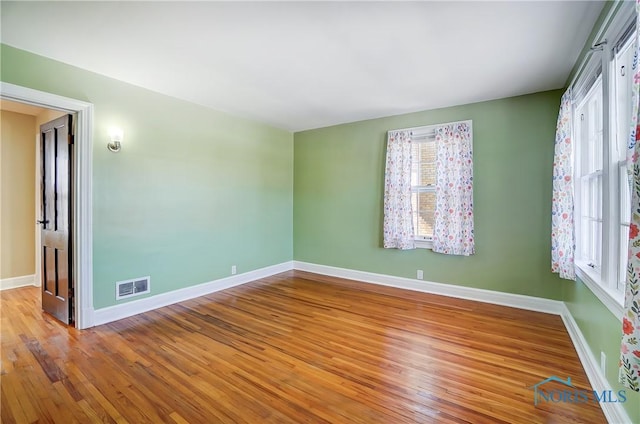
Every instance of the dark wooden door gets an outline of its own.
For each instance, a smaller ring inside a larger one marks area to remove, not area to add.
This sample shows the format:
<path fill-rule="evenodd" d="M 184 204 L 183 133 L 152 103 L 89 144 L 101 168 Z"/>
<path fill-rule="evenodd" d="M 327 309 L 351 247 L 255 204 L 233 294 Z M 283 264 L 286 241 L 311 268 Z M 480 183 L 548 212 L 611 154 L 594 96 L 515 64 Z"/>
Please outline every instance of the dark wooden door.
<path fill-rule="evenodd" d="M 41 135 L 42 197 L 41 236 L 42 262 L 42 309 L 68 325 L 73 322 L 73 285 L 71 259 L 71 156 L 73 140 L 71 115 L 67 115 L 40 126 Z"/>

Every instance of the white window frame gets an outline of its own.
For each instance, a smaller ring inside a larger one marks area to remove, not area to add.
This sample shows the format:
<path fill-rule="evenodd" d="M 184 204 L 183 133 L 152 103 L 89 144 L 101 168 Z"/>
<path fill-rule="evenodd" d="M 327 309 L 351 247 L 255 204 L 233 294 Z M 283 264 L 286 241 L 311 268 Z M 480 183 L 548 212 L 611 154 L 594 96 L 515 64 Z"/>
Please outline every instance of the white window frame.
<path fill-rule="evenodd" d="M 628 179 L 627 165 L 627 151 L 626 147 L 629 135 L 629 120 L 631 113 L 631 87 L 633 83 L 632 78 L 633 73 L 630 64 L 618 64 L 615 55 L 611 62 L 612 82 L 611 86 L 617 100 L 618 96 L 616 79 L 624 65 L 628 84 L 621 88 L 625 94 L 626 106 L 618 110 L 618 102 L 612 102 L 612 110 L 615 114 L 614 116 L 619 119 L 621 115 L 627 115 L 619 132 L 618 121 L 612 121 L 612 129 L 615 133 L 615 142 L 611 149 L 610 163 L 611 177 L 615 185 L 612 189 L 612 235 L 617 231 L 618 235 L 617 240 L 613 240 L 612 243 L 618 242 L 618 262 L 612 276 L 617 278 L 617 289 L 624 293 L 624 285 L 626 281 L 626 268 L 621 272 L 622 263 L 627 264 L 627 246 L 622 245 L 622 234 L 626 234 L 625 241 L 628 241 L 628 237 L 630 225 L 630 212 L 631 192 Z M 623 34 L 624 38 L 620 39 L 614 48 L 614 54 L 627 51 L 631 56 L 629 62 L 633 62 L 633 50 L 635 35 L 635 25 L 633 34 Z M 627 210 L 623 214 L 622 205 L 623 196 L 628 201 Z"/>
<path fill-rule="evenodd" d="M 617 138 L 615 74 L 615 53 L 635 19 L 634 2 L 622 2 L 613 15 L 607 19 L 595 38 L 596 42 L 591 53 L 585 61 L 571 85 L 575 94 L 580 95 L 584 88 L 588 88 L 600 68 L 603 94 L 602 103 L 603 158 L 602 181 L 602 219 L 601 270 L 595 270 L 580 258 L 581 246 L 580 222 L 581 218 L 580 199 L 579 167 L 577 162 L 580 158 L 580 141 L 577 137 L 574 144 L 576 165 L 574 170 L 575 192 L 575 211 L 574 224 L 576 232 L 576 253 L 575 262 L 576 274 L 610 311 L 620 321 L 623 314 L 624 286 L 619 284 L 618 273 L 620 265 L 619 259 L 621 254 L 621 216 L 620 211 L 621 179 L 619 174 L 620 164 L 615 155 L 616 142 Z M 582 98 L 578 98 L 574 105 L 573 113 L 574 135 L 578 133 L 577 128 L 581 118 L 576 113 Z"/>
<path fill-rule="evenodd" d="M 414 128 L 412 130 L 411 143 L 435 143 L 436 129 L 443 124 L 438 124 L 436 125 L 432 125 Z M 414 228 L 414 235 L 415 247 L 418 248 L 431 249 L 433 245 L 433 241 L 432 237 L 417 236 L 417 228 Z M 431 192 L 435 193 L 436 189 L 435 184 L 432 185 L 422 186 L 411 185 L 411 189 L 412 193 L 423 192 Z M 414 160 L 412 157 L 412 169 L 414 165 Z"/>
<path fill-rule="evenodd" d="M 601 104 L 598 110 L 592 110 L 592 97 L 600 95 L 600 102 L 604 102 L 602 76 L 599 76 L 590 87 L 585 95 L 574 105 L 575 163 L 575 209 L 574 224 L 576 228 L 576 263 L 587 272 L 594 281 L 602 281 L 603 258 L 603 236 L 604 230 L 603 207 L 603 197 L 604 161 L 602 157 L 600 163 L 592 170 L 592 163 L 586 164 L 584 155 L 590 156 L 593 148 L 592 144 L 604 144 L 602 114 L 603 107 Z M 587 202 L 583 195 L 586 191 L 590 191 L 594 182 L 598 188 L 596 197 Z M 583 232 L 585 218 L 590 228 L 594 224 L 600 228 L 594 231 L 590 229 Z M 589 131 L 595 124 L 599 128 L 595 134 Z M 582 255 L 584 250 L 589 250 L 586 257 Z M 588 140 L 585 144 L 585 135 Z M 589 128 L 584 131 L 585 127 Z"/>

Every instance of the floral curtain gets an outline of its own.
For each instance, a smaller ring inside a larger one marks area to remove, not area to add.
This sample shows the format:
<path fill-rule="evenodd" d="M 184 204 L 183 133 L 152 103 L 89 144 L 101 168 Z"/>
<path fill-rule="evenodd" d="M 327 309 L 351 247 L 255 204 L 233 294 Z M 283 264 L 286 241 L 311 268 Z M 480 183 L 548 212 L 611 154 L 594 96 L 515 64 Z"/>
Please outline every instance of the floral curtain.
<path fill-rule="evenodd" d="M 433 251 L 446 254 L 469 256 L 474 253 L 473 185 L 472 137 L 470 124 L 464 122 L 442 125 L 436 129 L 436 206 L 434 216 L 434 222 Z"/>
<path fill-rule="evenodd" d="M 553 167 L 553 192 L 552 196 L 551 269 L 553 273 L 558 273 L 561 278 L 575 280 L 574 256 L 575 244 L 574 228 L 573 175 L 573 159 L 571 130 L 572 126 L 571 119 L 571 91 L 569 88 L 562 97 L 556 130 L 554 162 Z"/>
<path fill-rule="evenodd" d="M 388 135 L 385 180 L 384 203 L 383 244 L 384 248 L 411 249 L 415 248 L 411 195 L 411 132 L 402 130 L 389 131 Z"/>
<path fill-rule="evenodd" d="M 631 128 L 627 154 L 627 162 L 632 182 L 631 193 L 631 215 L 628 265 L 622 331 L 623 329 L 620 364 L 620 382 L 631 390 L 640 391 L 640 233 L 638 229 L 640 225 L 640 164 L 638 160 L 640 153 L 640 143 L 636 143 L 640 136 L 639 120 L 640 102 L 640 71 L 638 64 L 640 41 L 637 29 L 636 38 L 636 50 L 633 64 L 632 105 Z M 640 28 L 640 0 L 636 1 L 636 28 Z"/>

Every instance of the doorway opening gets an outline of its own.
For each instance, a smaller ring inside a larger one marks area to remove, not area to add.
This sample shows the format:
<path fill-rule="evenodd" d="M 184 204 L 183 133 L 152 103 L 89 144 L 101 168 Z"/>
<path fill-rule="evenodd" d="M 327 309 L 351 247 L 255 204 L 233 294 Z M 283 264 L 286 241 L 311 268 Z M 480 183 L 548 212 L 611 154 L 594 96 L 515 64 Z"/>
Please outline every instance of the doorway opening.
<path fill-rule="evenodd" d="M 75 118 L 75 135 L 73 155 L 70 159 L 72 180 L 71 185 L 71 200 L 73 221 L 71 227 L 71 238 L 72 272 L 75 282 L 74 304 L 75 326 L 80 329 L 93 327 L 92 224 L 92 143 L 93 121 L 93 105 L 86 102 L 7 83 L 0 82 L 0 99 L 7 100 L 18 103 L 59 111 L 64 114 L 72 114 Z"/>

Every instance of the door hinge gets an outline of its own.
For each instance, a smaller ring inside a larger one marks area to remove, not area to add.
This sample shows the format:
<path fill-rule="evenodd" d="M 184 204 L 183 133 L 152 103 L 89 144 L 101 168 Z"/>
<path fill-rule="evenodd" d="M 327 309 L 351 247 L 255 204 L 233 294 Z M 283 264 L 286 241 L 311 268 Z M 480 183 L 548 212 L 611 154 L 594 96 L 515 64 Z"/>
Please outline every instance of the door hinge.
<path fill-rule="evenodd" d="M 72 134 L 68 134 L 68 144 L 72 145 L 73 143 L 74 145 L 74 136 Z"/>
<path fill-rule="evenodd" d="M 74 298 L 75 295 L 74 290 L 73 288 L 69 288 L 68 293 L 68 298 L 70 299 Z"/>

